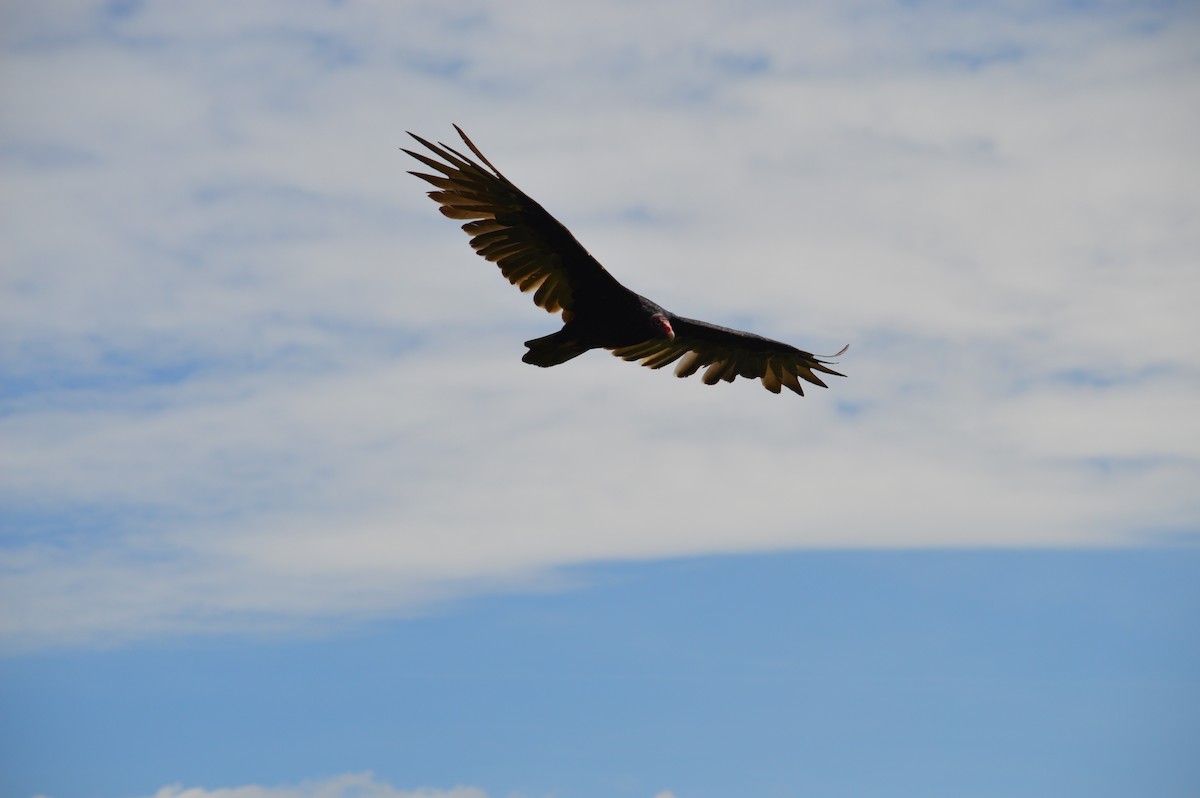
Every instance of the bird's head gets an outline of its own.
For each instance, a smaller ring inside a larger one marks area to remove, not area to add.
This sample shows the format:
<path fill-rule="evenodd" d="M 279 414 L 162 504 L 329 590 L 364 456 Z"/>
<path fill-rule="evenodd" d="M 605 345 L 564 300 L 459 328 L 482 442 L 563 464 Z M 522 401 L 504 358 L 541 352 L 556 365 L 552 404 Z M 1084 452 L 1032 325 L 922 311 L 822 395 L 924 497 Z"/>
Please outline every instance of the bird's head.
<path fill-rule="evenodd" d="M 662 313 L 655 313 L 651 318 L 652 324 L 656 332 L 657 336 L 671 339 L 675 339 L 675 333 L 667 317 Z"/>

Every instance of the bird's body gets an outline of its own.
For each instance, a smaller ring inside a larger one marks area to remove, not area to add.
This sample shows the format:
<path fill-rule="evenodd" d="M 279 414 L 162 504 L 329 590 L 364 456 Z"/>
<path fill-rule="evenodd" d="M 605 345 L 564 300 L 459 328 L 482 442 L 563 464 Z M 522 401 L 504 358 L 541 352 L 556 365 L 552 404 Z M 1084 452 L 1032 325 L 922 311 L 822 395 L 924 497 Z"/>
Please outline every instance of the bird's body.
<path fill-rule="evenodd" d="M 468 220 L 462 227 L 471 237 L 471 245 L 481 256 L 498 264 L 505 277 L 524 291 L 534 291 L 533 302 L 551 313 L 561 311 L 564 325 L 558 332 L 526 342 L 524 362 L 544 367 L 556 365 L 594 348 L 604 348 L 627 360 L 641 360 L 644 365 L 656 369 L 678 360 L 676 375 L 686 377 L 707 366 L 702 379 L 707 385 L 742 377 L 761 379 L 767 389 L 778 394 L 783 386 L 803 395 L 799 379 L 825 387 L 814 371 L 841 376 L 823 360 L 794 347 L 764 337 L 678 316 L 622 285 L 594 259 L 563 225 L 503 176 L 456 125 L 460 137 L 483 165 L 445 145 L 435 145 L 413 134 L 409 134 L 443 161 L 409 150 L 404 151 L 441 174 L 412 173 L 438 188 L 428 193 L 446 217 Z"/>

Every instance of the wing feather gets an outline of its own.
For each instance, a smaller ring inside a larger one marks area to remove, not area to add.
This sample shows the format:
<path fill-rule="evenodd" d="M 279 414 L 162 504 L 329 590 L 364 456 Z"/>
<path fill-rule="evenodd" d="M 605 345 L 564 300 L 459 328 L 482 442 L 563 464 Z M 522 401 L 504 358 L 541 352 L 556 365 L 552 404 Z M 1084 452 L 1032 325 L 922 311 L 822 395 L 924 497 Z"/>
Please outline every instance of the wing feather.
<path fill-rule="evenodd" d="M 414 171 L 410 173 L 435 187 L 427 194 L 437 203 L 442 215 L 467 222 L 461 226 L 472 237 L 471 245 L 479 255 L 490 261 L 499 263 L 502 274 L 523 291 L 533 291 L 534 303 L 550 312 L 573 311 L 581 292 L 589 293 L 589 300 L 602 306 L 608 294 L 629 293 L 584 248 L 564 226 L 499 172 L 456 125 L 456 130 L 469 150 L 479 161 L 442 143 L 436 144 L 410 133 L 414 139 L 436 157 L 405 148 L 406 153 L 439 174 Z"/>
<path fill-rule="evenodd" d="M 612 350 L 614 354 L 627 360 L 641 360 L 643 367 L 658 368 L 678 360 L 675 372 L 678 377 L 685 378 L 705 368 L 701 380 L 710 385 L 723 381 L 732 382 L 738 377 L 760 380 L 767 390 L 777 394 L 785 387 L 797 394 L 804 395 L 801 379 L 812 384 L 828 387 L 813 371 L 845 376 L 829 367 L 830 361 L 778 341 L 700 321 L 673 316 L 669 319 L 675 334 L 674 339 L 660 338 Z M 844 348 L 831 358 L 846 352 Z"/>
<path fill-rule="evenodd" d="M 675 361 L 687 353 L 687 349 L 674 345 L 657 353 L 653 353 L 644 359 L 642 365 L 654 369 L 658 369 Z"/>
<path fill-rule="evenodd" d="M 522 292 L 528 292 L 534 290 L 542 284 L 547 278 L 549 274 L 539 271 L 533 273 L 520 282 L 518 286 Z"/>
<path fill-rule="evenodd" d="M 696 372 L 704 364 L 704 357 L 701 351 L 692 349 L 688 351 L 677 366 L 675 372 L 676 376 L 682 378 L 690 376 Z"/>
<path fill-rule="evenodd" d="M 483 219 L 468 223 L 462 226 L 468 234 L 479 235 L 487 233 L 508 230 L 507 226 L 495 221 L 491 219 Z"/>
<path fill-rule="evenodd" d="M 502 273 L 515 285 L 528 276 L 539 270 L 539 263 L 527 261 L 502 261 L 501 266 Z"/>
<path fill-rule="evenodd" d="M 781 392 L 781 381 L 779 373 L 776 371 L 775 364 L 768 358 L 767 367 L 762 377 L 762 383 L 767 390 L 777 394 Z"/>

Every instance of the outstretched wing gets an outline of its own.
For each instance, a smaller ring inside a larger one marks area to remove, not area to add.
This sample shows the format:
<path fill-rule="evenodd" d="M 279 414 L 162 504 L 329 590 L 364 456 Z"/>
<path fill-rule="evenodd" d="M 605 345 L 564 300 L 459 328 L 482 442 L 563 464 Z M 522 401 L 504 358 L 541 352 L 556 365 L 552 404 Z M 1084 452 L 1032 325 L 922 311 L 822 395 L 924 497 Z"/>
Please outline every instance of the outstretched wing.
<path fill-rule="evenodd" d="M 405 149 L 408 154 L 440 173 L 436 175 L 418 172 L 410 172 L 438 189 L 427 193 L 440 205 L 441 212 L 449 218 L 469 220 L 461 228 L 472 236 L 470 243 L 480 256 L 498 264 L 504 276 L 524 292 L 534 291 L 534 302 L 549 312 L 565 311 L 563 320 L 568 320 L 580 294 L 626 291 L 584 248 L 565 227 L 536 202 L 503 176 L 474 145 L 459 127 L 454 125 L 464 143 L 482 164 L 443 144 L 434 144 L 414 134 L 408 134 L 442 160 Z"/>
<path fill-rule="evenodd" d="M 845 376 L 828 367 L 831 361 L 819 358 L 782 342 L 700 321 L 672 316 L 668 319 L 675 333 L 674 339 L 659 338 L 612 350 L 614 355 L 629 361 L 640 360 L 644 366 L 656 369 L 679 360 L 675 372 L 678 377 L 687 377 L 707 366 L 702 376 L 703 383 L 711 385 L 721 380 L 731 382 L 739 376 L 751 379 L 760 379 L 767 390 L 779 394 L 783 386 L 803 396 L 800 380 L 824 387 L 828 387 L 814 372 Z M 837 357 L 846 351 L 846 347 L 831 357 Z"/>

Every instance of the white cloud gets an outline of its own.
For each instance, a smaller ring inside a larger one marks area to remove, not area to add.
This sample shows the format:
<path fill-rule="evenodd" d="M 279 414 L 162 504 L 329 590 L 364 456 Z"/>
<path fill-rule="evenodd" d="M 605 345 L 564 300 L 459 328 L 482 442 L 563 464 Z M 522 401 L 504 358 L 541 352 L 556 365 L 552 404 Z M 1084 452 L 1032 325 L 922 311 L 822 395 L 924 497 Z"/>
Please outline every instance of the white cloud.
<path fill-rule="evenodd" d="M 8 528 L 0 554 L 3 638 L 10 646 L 120 639 L 175 630 L 289 628 L 339 616 L 398 612 L 465 591 L 535 584 L 557 566 L 590 561 L 806 546 L 1101 545 L 1152 540 L 1196 529 L 1200 434 L 1192 412 L 1200 386 L 1197 219 L 1195 14 L 1100 7 L 1087 14 L 983 7 L 954 11 L 830 5 L 614 4 L 537 14 L 485 4 L 257 4 L 214 14 L 205 3 L 146 4 L 118 18 L 99 5 L 8 5 L 3 13 L 0 222 L 5 240 L 0 337 L 6 369 L 0 481 Z M 806 398 L 774 397 L 746 383 L 710 388 L 594 355 L 545 372 L 520 364 L 521 341 L 556 326 L 490 271 L 406 174 L 404 129 L 443 139 L 457 120 L 509 176 L 560 216 L 621 279 L 678 312 L 754 329 L 823 352 L 851 343 L 842 379 Z"/>
<path fill-rule="evenodd" d="M 402 790 L 376 780 L 371 773 L 340 774 L 327 779 L 309 781 L 293 786 L 269 786 L 249 785 L 234 787 L 211 789 L 173 785 L 163 787 L 154 794 L 153 798 L 486 798 L 486 793 L 478 788 L 461 786 L 448 789 L 432 789 Z"/>

